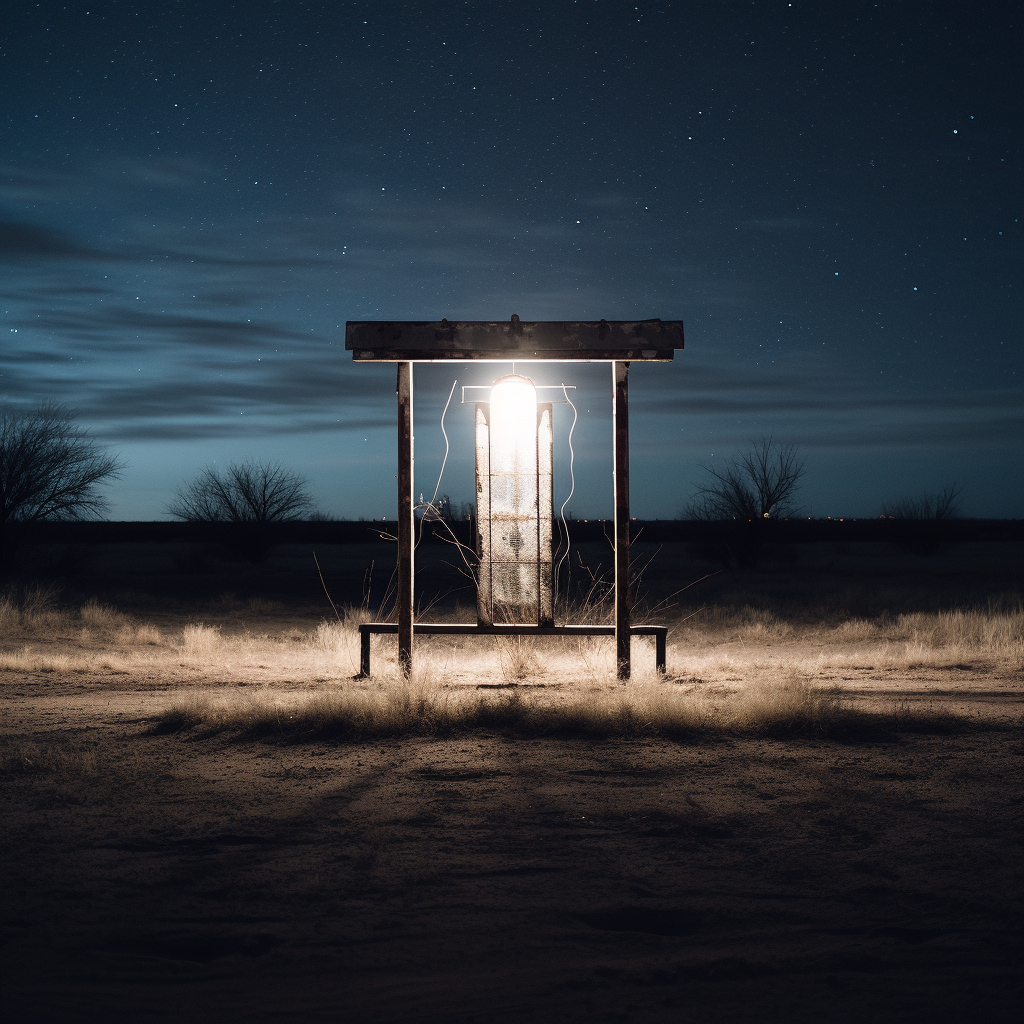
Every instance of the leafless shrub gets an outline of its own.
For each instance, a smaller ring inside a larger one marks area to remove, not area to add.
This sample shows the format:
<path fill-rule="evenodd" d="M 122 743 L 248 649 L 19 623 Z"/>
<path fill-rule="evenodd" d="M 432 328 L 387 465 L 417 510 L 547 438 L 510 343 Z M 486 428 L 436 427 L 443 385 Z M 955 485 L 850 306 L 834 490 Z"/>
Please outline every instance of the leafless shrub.
<path fill-rule="evenodd" d="M 60 588 L 56 584 L 48 583 L 35 583 L 26 588 L 21 602 L 23 613 L 30 617 L 38 616 L 55 610 L 60 596 Z"/>
<path fill-rule="evenodd" d="M 293 520 L 313 510 L 313 503 L 306 491 L 304 478 L 286 470 L 279 464 L 246 462 L 230 464 L 222 477 L 217 469 L 207 468 L 191 483 L 178 488 L 175 500 L 167 509 L 173 516 L 184 521 L 201 522 L 261 523 Z"/>
<path fill-rule="evenodd" d="M 955 483 L 936 493 L 927 493 L 915 498 L 905 496 L 891 499 L 884 504 L 881 513 L 882 517 L 913 521 L 941 521 L 959 518 L 959 501 L 964 489 Z"/>
<path fill-rule="evenodd" d="M 927 493 L 915 498 L 901 497 L 890 500 L 883 505 L 881 517 L 897 521 L 899 545 L 910 552 L 923 555 L 934 554 L 947 544 L 950 538 L 950 523 L 960 517 L 959 501 L 963 488 L 954 483 L 935 493 Z"/>
<path fill-rule="evenodd" d="M 280 463 L 248 462 L 229 464 L 223 475 L 215 468 L 206 468 L 190 483 L 180 486 L 167 510 L 173 517 L 186 522 L 231 524 L 235 527 L 234 536 L 235 547 L 248 558 L 257 561 L 265 557 L 270 545 L 267 525 L 301 518 L 314 512 L 314 503 L 307 490 L 304 477 L 286 470 Z"/>
<path fill-rule="evenodd" d="M 794 498 L 805 465 L 796 446 L 779 444 L 770 435 L 753 444 L 748 452 L 738 454 L 730 461 L 721 466 L 708 462 L 700 465 L 710 477 L 710 482 L 698 488 L 689 508 L 689 518 L 708 520 L 732 520 L 755 521 L 792 515 L 796 510 Z"/>
<path fill-rule="evenodd" d="M 687 518 L 719 523 L 715 536 L 704 543 L 706 556 L 747 567 L 756 566 L 764 543 L 762 524 L 770 520 L 794 515 L 797 510 L 794 499 L 805 466 L 796 446 L 776 443 L 771 436 L 766 436 L 744 453 L 739 453 L 721 465 L 705 462 L 700 465 L 708 476 L 708 482 L 698 487 L 684 514 Z"/>
<path fill-rule="evenodd" d="M 96 488 L 106 479 L 119 476 L 122 466 L 89 432 L 75 425 L 70 411 L 55 402 L 43 402 L 30 412 L 3 410 L 0 414 L 0 559 L 4 559 L 9 541 L 9 530 L 14 524 L 53 519 L 80 519 L 98 515 L 108 507 Z"/>

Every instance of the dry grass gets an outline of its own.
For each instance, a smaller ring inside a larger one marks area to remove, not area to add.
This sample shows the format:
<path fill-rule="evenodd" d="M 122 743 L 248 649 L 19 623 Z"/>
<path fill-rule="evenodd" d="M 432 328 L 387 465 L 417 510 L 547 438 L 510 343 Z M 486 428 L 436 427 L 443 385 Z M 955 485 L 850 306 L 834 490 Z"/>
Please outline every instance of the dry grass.
<path fill-rule="evenodd" d="M 501 676 L 506 683 L 519 683 L 542 671 L 537 655 L 536 642 L 530 637 L 495 637 L 495 645 Z"/>
<path fill-rule="evenodd" d="M 93 663 L 93 659 L 75 658 L 68 655 L 36 651 L 27 646 L 19 651 L 0 654 L 0 671 L 15 672 L 42 672 L 42 673 L 83 671 Z"/>
<path fill-rule="evenodd" d="M 144 659 L 137 651 L 113 652 L 102 649 L 98 651 L 67 653 L 36 649 L 29 644 L 19 650 L 0 653 L 0 672 L 16 675 L 22 673 L 63 674 L 82 674 L 104 670 L 123 675 L 146 666 Z M 162 652 L 158 657 L 162 660 L 164 656 Z"/>
<path fill-rule="evenodd" d="M 226 701 L 192 692 L 178 698 L 158 718 L 152 731 L 164 734 L 199 727 L 205 733 L 228 732 L 243 737 L 274 737 L 282 739 L 351 741 L 385 737 L 426 736 L 444 737 L 494 730 L 520 737 L 659 737 L 677 740 L 715 739 L 731 736 L 797 737 L 848 740 L 885 738 L 906 731 L 949 733 L 971 729 L 975 723 L 960 714 L 896 705 L 881 713 L 855 708 L 838 693 L 796 676 L 730 691 L 719 688 L 681 687 L 667 681 L 561 694 L 516 687 L 499 695 L 451 688 L 442 679 L 423 675 L 407 684 L 341 688 L 298 697 L 258 690 Z"/>
<path fill-rule="evenodd" d="M 888 631 L 891 638 L 902 638 L 934 648 L 949 650 L 982 651 L 993 654 L 1003 654 L 1018 650 L 1024 642 L 1024 610 L 1019 606 L 1014 610 L 989 610 L 973 609 L 942 612 L 930 614 L 920 613 L 900 615 Z"/>
<path fill-rule="evenodd" d="M 58 629 L 67 622 L 68 616 L 57 604 L 60 594 L 59 588 L 51 584 L 31 584 L 18 591 L 12 589 L 0 599 L 0 630 L 8 632 L 20 629 Z"/>
<path fill-rule="evenodd" d="M 110 632 L 123 628 L 129 621 L 129 617 L 124 613 L 110 606 L 102 604 L 93 599 L 81 606 L 79 614 L 82 622 L 86 627 L 90 627 Z"/>
<path fill-rule="evenodd" d="M 807 626 L 785 622 L 759 609 L 709 609 L 701 619 L 677 624 L 667 680 L 653 673 L 646 644 L 636 644 L 634 677 L 628 685 L 617 685 L 610 641 L 566 641 L 546 645 L 531 638 L 492 638 L 490 650 L 455 641 L 422 643 L 412 682 L 400 680 L 390 640 L 375 638 L 374 679 L 359 685 L 340 680 L 312 695 L 263 689 L 225 700 L 191 695 L 174 703 L 156 724 L 160 732 L 192 728 L 240 735 L 344 740 L 383 736 L 445 736 L 492 729 L 521 736 L 656 736 L 679 739 L 735 736 L 795 736 L 839 739 L 880 738 L 908 731 L 951 732 L 972 728 L 975 723 L 955 712 L 899 702 L 868 712 L 825 681 L 833 669 L 869 657 L 880 666 L 913 667 L 925 657 L 937 663 L 965 657 L 1002 658 L 1014 666 L 1024 633 L 1024 615 L 1018 606 Z M 322 623 L 308 639 L 316 667 L 356 667 L 358 656 L 357 613 L 338 623 Z M 507 692 L 479 691 L 477 687 L 504 684 Z M 815 640 L 814 656 L 807 656 L 808 638 Z"/>
<path fill-rule="evenodd" d="M 77 610 L 59 607 L 59 589 L 54 586 L 32 585 L 20 592 L 10 591 L 0 599 L 0 640 L 14 634 L 33 634 L 40 640 L 52 641 L 69 638 L 75 627 L 79 629 L 78 639 L 84 644 L 111 642 L 120 647 L 143 645 L 160 645 L 163 641 L 160 630 L 152 624 L 139 622 L 132 616 L 108 605 L 101 604 L 94 599 L 88 601 Z"/>
<path fill-rule="evenodd" d="M 16 741 L 0 746 L 0 777 L 15 775 L 54 775 L 62 778 L 94 776 L 97 771 L 97 756 L 94 750 L 75 745 L 58 743 L 44 744 Z"/>
<path fill-rule="evenodd" d="M 671 632 L 672 639 L 685 639 L 689 642 L 761 641 L 789 639 L 794 635 L 794 627 L 788 622 L 779 618 L 769 610 L 743 606 L 736 608 L 709 606 L 684 615 L 675 625 Z"/>
<path fill-rule="evenodd" d="M 177 698 L 174 702 L 159 718 L 157 722 L 151 730 L 155 734 L 178 732 L 199 725 L 208 717 L 211 707 L 209 698 L 197 693 L 191 693 Z"/>
<path fill-rule="evenodd" d="M 79 609 L 79 617 L 82 624 L 82 643 L 108 640 L 120 647 L 147 645 L 157 646 L 163 644 L 163 636 L 157 627 L 149 623 L 140 623 L 131 616 L 113 607 L 90 600 Z"/>
<path fill-rule="evenodd" d="M 209 658 L 221 644 L 221 631 L 219 626 L 210 626 L 203 623 L 194 623 L 185 626 L 182 630 L 181 635 L 176 644 L 177 650 L 186 657 L 193 658 Z"/>
<path fill-rule="evenodd" d="M 942 653 L 947 657 L 958 653 L 971 654 L 981 652 L 993 655 L 1014 654 L 1024 643 L 1024 610 L 1018 608 L 962 609 L 938 612 L 902 614 L 892 618 L 885 616 L 877 620 L 851 619 L 838 624 L 834 629 L 836 642 L 876 641 L 901 642 Z"/>
<path fill-rule="evenodd" d="M 168 635 L 112 606 L 90 601 L 75 610 L 60 610 L 53 591 L 34 588 L 0 599 L 0 623 L 14 624 L 0 639 L 19 634 L 19 646 L 0 652 L 0 670 L 10 682 L 25 674 L 72 674 L 106 669 L 135 679 L 140 672 L 171 686 L 221 688 L 223 700 L 189 691 L 159 716 L 158 729 L 171 732 L 198 727 L 254 735 L 321 736 L 438 735 L 497 728 L 523 735 L 660 736 L 790 735 L 834 737 L 890 733 L 912 728 L 959 729 L 965 724 L 953 716 L 897 706 L 868 714 L 834 686 L 848 679 L 861 686 L 888 673 L 924 668 L 963 669 L 1015 678 L 1024 670 L 1024 609 L 1015 597 L 983 608 L 807 623 L 786 621 L 763 609 L 710 607 L 678 618 L 671 628 L 667 678 L 654 673 L 651 643 L 635 641 L 633 679 L 624 686 L 615 681 L 614 645 L 609 638 L 424 638 L 418 641 L 415 678 L 407 684 L 398 673 L 393 636 L 373 638 L 373 679 L 354 685 L 359 663 L 359 623 L 367 618 L 364 609 L 342 608 L 339 621 L 257 635 L 226 623 L 193 622 Z"/>
<path fill-rule="evenodd" d="M 360 640 L 358 632 L 358 623 L 369 620 L 369 614 L 363 609 L 348 607 L 342 609 L 342 621 L 321 622 L 313 633 L 311 639 L 312 647 L 316 655 L 315 667 L 320 674 L 333 675 L 339 674 L 352 675 L 358 673 L 360 657 Z"/>
<path fill-rule="evenodd" d="M 700 648 L 756 644 L 773 645 L 811 640 L 826 645 L 837 653 L 852 645 L 874 644 L 891 658 L 905 657 L 910 662 L 926 651 L 942 659 L 979 656 L 1017 658 L 1024 647 L 1024 607 L 1017 596 L 990 602 L 988 607 L 880 616 L 874 619 L 844 618 L 834 622 L 793 623 L 779 618 L 770 611 L 746 606 L 738 608 L 708 607 L 683 616 L 671 629 L 670 639 L 679 645 Z"/>

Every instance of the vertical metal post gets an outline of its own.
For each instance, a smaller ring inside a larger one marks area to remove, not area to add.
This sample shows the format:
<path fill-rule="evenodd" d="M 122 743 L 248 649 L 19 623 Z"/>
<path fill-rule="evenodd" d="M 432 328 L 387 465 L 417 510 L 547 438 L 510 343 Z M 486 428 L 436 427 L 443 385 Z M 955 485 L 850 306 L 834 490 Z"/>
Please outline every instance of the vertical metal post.
<path fill-rule="evenodd" d="M 612 361 L 613 402 L 613 472 L 615 503 L 615 633 L 617 674 L 619 679 L 629 679 L 631 667 L 631 623 L 629 590 L 630 536 L 628 412 L 628 361 Z"/>
<path fill-rule="evenodd" d="M 364 678 L 369 677 L 370 673 L 371 645 L 371 635 L 365 624 L 360 624 L 360 677 Z"/>
<path fill-rule="evenodd" d="M 397 392 L 398 418 L 398 559 L 397 574 L 398 580 L 396 602 L 398 630 L 398 659 L 401 672 L 408 677 L 412 669 L 414 593 L 413 537 L 414 533 L 414 502 L 413 363 L 401 361 L 398 365 Z"/>

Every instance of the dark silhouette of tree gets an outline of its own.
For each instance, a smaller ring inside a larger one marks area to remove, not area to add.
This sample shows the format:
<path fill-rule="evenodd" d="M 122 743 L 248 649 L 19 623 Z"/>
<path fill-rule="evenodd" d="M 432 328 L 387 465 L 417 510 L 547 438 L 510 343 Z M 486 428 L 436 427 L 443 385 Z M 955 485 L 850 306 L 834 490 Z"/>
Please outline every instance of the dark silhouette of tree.
<path fill-rule="evenodd" d="M 224 473 L 212 468 L 205 469 L 192 481 L 178 488 L 174 499 L 167 509 L 170 515 L 187 523 L 230 524 L 236 528 L 229 532 L 229 544 L 250 561 L 260 561 L 267 555 L 271 542 L 272 524 L 305 518 L 315 513 L 315 505 L 306 488 L 306 478 L 287 470 L 278 463 L 246 462 L 229 464 Z"/>
<path fill-rule="evenodd" d="M 107 509 L 108 503 L 98 492 L 98 485 L 105 480 L 119 476 L 124 465 L 85 429 L 77 426 L 70 410 L 54 402 L 43 402 L 29 412 L 0 411 L 0 560 L 7 557 L 11 526 L 43 520 L 73 520 L 97 517 Z"/>
<path fill-rule="evenodd" d="M 698 489 L 688 511 L 690 518 L 706 520 L 740 520 L 749 521 L 792 516 L 797 510 L 793 499 L 805 466 L 796 446 L 777 444 L 770 435 L 753 444 L 747 453 L 740 453 L 722 467 L 702 462 L 701 467 L 712 479 Z"/>
<path fill-rule="evenodd" d="M 959 499 L 964 489 L 954 483 L 935 494 L 925 494 L 916 498 L 902 497 L 889 500 L 882 507 L 881 516 L 885 518 L 914 521 L 942 521 L 960 518 Z"/>
<path fill-rule="evenodd" d="M 960 517 L 959 499 L 963 489 L 954 482 L 937 493 L 926 493 L 917 497 L 900 497 L 891 499 L 884 504 L 881 511 L 881 518 L 896 520 L 896 533 L 897 543 L 906 550 L 916 554 L 925 555 L 935 554 L 949 542 L 951 535 L 950 523 Z"/>
<path fill-rule="evenodd" d="M 688 518 L 720 524 L 711 529 L 706 548 L 714 557 L 746 567 L 754 567 L 758 562 L 765 537 L 765 522 L 794 515 L 798 511 L 794 499 L 805 466 L 796 446 L 779 444 L 769 435 L 752 444 L 749 452 L 739 453 L 725 464 L 702 463 L 701 467 L 708 476 L 707 482 L 698 488 L 685 513 Z"/>

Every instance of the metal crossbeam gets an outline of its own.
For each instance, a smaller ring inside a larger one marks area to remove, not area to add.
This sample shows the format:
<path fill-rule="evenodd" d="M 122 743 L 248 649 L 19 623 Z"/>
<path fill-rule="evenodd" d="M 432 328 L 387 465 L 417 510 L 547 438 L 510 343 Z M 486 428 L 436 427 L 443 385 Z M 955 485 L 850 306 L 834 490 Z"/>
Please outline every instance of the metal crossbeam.
<path fill-rule="evenodd" d="M 346 325 L 346 349 L 352 351 L 354 361 L 498 361 L 672 361 L 675 351 L 684 347 L 683 322 L 655 319 L 628 321 L 521 321 L 517 315 L 507 321 L 348 321 Z"/>
<path fill-rule="evenodd" d="M 616 625 L 569 624 L 544 626 L 528 624 L 423 623 L 416 623 L 413 628 L 416 635 L 531 636 L 617 636 Z M 370 674 L 371 635 L 375 634 L 392 635 L 399 634 L 399 624 L 387 622 L 372 622 L 359 624 L 360 640 L 360 672 L 356 678 L 367 678 Z M 656 670 L 662 673 L 666 672 L 667 626 L 653 625 L 630 625 L 629 636 L 655 636 Z"/>

